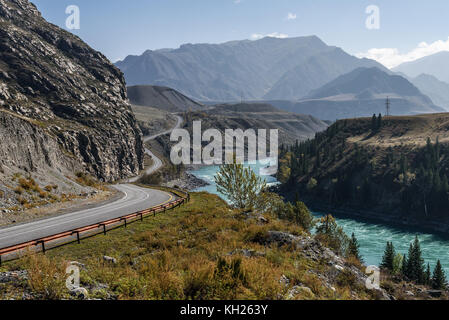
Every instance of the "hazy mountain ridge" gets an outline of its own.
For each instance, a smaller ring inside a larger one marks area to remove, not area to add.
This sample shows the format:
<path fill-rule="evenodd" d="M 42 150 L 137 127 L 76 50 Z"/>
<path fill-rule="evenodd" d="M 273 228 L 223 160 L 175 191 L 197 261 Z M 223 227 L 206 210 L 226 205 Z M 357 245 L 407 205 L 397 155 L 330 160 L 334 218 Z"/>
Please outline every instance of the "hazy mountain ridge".
<path fill-rule="evenodd" d="M 410 81 L 417 87 L 418 87 L 421 92 L 430 97 L 435 104 L 449 110 L 449 83 L 444 82 L 439 80 L 435 77 L 431 75 L 427 74 L 422 74 L 415 78 L 411 78 Z"/>
<path fill-rule="evenodd" d="M 313 91 L 304 99 L 297 102 L 291 101 L 268 101 L 277 107 L 287 111 L 306 114 L 325 120 L 332 120 L 365 116 L 369 116 L 375 113 L 380 113 L 385 114 L 386 110 L 385 103 L 386 98 L 389 97 L 391 102 L 391 114 L 396 115 L 406 115 L 422 113 L 432 113 L 445 111 L 444 109 L 434 105 L 430 98 L 424 95 L 412 84 L 406 79 L 400 76 L 389 74 L 377 68 L 360 68 L 341 76 L 318 89 Z"/>
<path fill-rule="evenodd" d="M 443 51 L 438 53 L 415 60 L 415 61 L 404 63 L 394 68 L 393 67 L 393 71 L 403 73 L 410 77 L 415 78 L 422 74 L 429 74 L 435 77 L 440 81 L 449 82 L 449 51 Z"/>
<path fill-rule="evenodd" d="M 186 44 L 177 49 L 169 49 L 153 51 L 148 50 L 140 56 L 129 56 L 116 64 L 124 73 L 128 85 L 144 85 L 148 84 L 171 87 L 199 101 L 226 101 L 257 100 L 269 98 L 295 99 L 324 84 L 340 75 L 362 66 L 385 68 L 373 60 L 361 59 L 351 56 L 338 48 L 327 45 L 316 36 L 281 39 L 267 37 L 256 41 L 245 40 L 228 42 L 223 44 Z"/>

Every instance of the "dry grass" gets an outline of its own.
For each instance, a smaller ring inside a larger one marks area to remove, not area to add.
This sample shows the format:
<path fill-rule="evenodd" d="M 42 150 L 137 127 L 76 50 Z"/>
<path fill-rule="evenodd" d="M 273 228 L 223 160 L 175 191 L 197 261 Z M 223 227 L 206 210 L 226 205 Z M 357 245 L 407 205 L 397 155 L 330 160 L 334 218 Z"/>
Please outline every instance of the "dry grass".
<path fill-rule="evenodd" d="M 173 211 L 110 232 L 106 236 L 100 235 L 93 238 L 83 240 L 80 245 L 74 244 L 47 252 L 46 259 L 39 255 L 9 263 L 7 268 L 16 270 L 22 268 L 28 269 L 33 275 L 29 284 L 32 290 L 51 298 L 60 297 L 59 286 L 59 267 L 66 261 L 78 261 L 86 265 L 86 270 L 81 271 L 81 284 L 86 287 L 93 287 L 97 284 L 106 284 L 111 295 L 124 299 L 285 299 L 289 289 L 294 285 L 304 285 L 309 287 L 313 293 L 299 292 L 294 299 L 343 299 L 349 297 L 351 279 L 342 278 L 336 292 L 324 286 L 322 281 L 317 275 L 328 267 L 325 263 L 321 264 L 306 257 L 300 252 L 287 247 L 267 247 L 255 241 L 257 237 L 263 237 L 267 230 L 282 230 L 300 235 L 303 231 L 294 225 L 268 216 L 269 224 L 259 225 L 253 220 L 247 220 L 240 214 L 232 210 L 217 196 L 204 193 L 194 193 L 190 203 Z M 247 257 L 240 254 L 230 255 L 233 250 L 250 249 L 262 254 L 257 256 Z M 118 264 L 106 263 L 103 259 L 104 255 L 115 257 Z M 284 274 L 292 281 L 287 287 L 279 281 Z M 359 298 L 371 298 L 362 289 Z M 53 289 L 47 293 L 43 288 L 48 285 Z"/>

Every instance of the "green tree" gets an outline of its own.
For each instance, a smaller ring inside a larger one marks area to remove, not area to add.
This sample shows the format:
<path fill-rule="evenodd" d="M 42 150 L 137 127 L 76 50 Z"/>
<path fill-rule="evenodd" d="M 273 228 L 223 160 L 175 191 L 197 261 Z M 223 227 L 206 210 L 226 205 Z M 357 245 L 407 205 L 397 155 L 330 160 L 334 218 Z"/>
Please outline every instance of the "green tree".
<path fill-rule="evenodd" d="M 377 129 L 377 119 L 376 114 L 373 114 L 371 126 L 372 131 L 376 131 Z"/>
<path fill-rule="evenodd" d="M 352 256 L 354 257 L 361 262 L 362 262 L 362 258 L 360 254 L 360 246 L 356 237 L 354 233 L 352 233 L 352 235 L 349 241 L 348 248 L 348 256 Z"/>
<path fill-rule="evenodd" d="M 411 280 L 422 284 L 425 280 L 425 272 L 424 261 L 422 257 L 422 252 L 420 247 L 420 243 L 418 237 L 416 236 L 413 244 L 410 245 L 407 264 L 406 273 L 405 275 Z"/>
<path fill-rule="evenodd" d="M 440 260 L 438 260 L 433 273 L 432 280 L 432 288 L 436 289 L 437 290 L 442 290 L 446 289 L 447 283 L 444 270 L 442 268 Z"/>
<path fill-rule="evenodd" d="M 317 227 L 317 236 L 319 240 L 339 254 L 343 254 L 347 252 L 347 250 L 349 243 L 349 238 L 344 232 L 342 228 L 338 226 L 334 218 L 330 215 L 326 215 L 320 219 L 320 223 Z"/>
<path fill-rule="evenodd" d="M 394 275 L 398 275 L 401 274 L 402 270 L 404 256 L 402 254 L 398 253 L 394 256 L 393 265 L 393 273 Z"/>
<path fill-rule="evenodd" d="M 255 174 L 255 172 L 250 168 L 246 168 L 241 164 L 234 163 L 232 164 L 226 164 L 221 166 L 219 171 L 215 177 L 215 182 L 217 186 L 217 191 L 227 197 L 234 207 L 241 209 L 247 209 L 252 210 L 257 203 L 257 199 L 259 195 L 267 187 L 265 180 Z"/>
<path fill-rule="evenodd" d="M 299 201 L 297 201 L 294 207 L 295 222 L 299 225 L 305 230 L 310 231 L 314 224 L 314 219 L 312 215 L 307 207 L 303 202 Z"/>
<path fill-rule="evenodd" d="M 382 127 L 383 122 L 382 121 L 382 115 L 380 112 L 379 115 L 377 119 L 378 123 L 377 121 L 377 128 L 379 131 Z"/>
<path fill-rule="evenodd" d="M 395 250 L 392 242 L 387 242 L 386 246 L 382 260 L 381 267 L 386 269 L 392 271 L 394 270 L 394 266 Z"/>
<path fill-rule="evenodd" d="M 428 262 L 427 266 L 426 273 L 425 271 L 424 281 L 426 285 L 430 285 L 431 283 L 432 276 L 431 274 L 430 265 Z"/>

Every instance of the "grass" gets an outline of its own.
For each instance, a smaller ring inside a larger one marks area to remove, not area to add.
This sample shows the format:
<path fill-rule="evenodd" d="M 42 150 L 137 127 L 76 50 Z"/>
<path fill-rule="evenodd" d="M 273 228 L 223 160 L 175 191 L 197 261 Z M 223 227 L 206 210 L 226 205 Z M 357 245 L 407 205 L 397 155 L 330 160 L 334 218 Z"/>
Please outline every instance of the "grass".
<path fill-rule="evenodd" d="M 64 284 L 62 272 L 70 261 L 78 261 L 87 267 L 81 270 L 81 285 L 89 289 L 91 296 L 99 298 L 113 297 L 124 299 L 284 299 L 293 285 L 308 286 L 313 292 L 298 292 L 294 299 L 345 299 L 350 297 L 352 280 L 345 277 L 337 281 L 335 292 L 327 288 L 318 275 L 328 268 L 327 264 L 312 260 L 299 252 L 287 247 L 267 247 L 254 240 L 264 236 L 268 230 L 278 230 L 300 235 L 304 232 L 292 224 L 267 216 L 268 224 L 260 225 L 229 208 L 226 203 L 217 196 L 206 193 L 193 193 L 189 203 L 177 209 L 110 232 L 105 236 L 101 235 L 82 240 L 81 244 L 74 244 L 52 250 L 45 255 L 35 254 L 7 263 L 5 268 L 9 270 L 28 270 L 31 278 L 22 284 L 20 288 L 14 291 L 9 284 L 0 284 L 0 298 L 8 298 L 15 292 L 31 291 L 37 297 L 48 299 L 60 299 L 68 297 Z M 248 258 L 240 254 L 230 255 L 233 250 L 249 249 L 263 254 Z M 105 255 L 117 258 L 117 264 L 106 263 L 103 259 Z M 282 275 L 287 275 L 291 282 L 287 287 L 279 281 Z M 369 293 L 359 289 L 358 298 L 373 298 Z"/>

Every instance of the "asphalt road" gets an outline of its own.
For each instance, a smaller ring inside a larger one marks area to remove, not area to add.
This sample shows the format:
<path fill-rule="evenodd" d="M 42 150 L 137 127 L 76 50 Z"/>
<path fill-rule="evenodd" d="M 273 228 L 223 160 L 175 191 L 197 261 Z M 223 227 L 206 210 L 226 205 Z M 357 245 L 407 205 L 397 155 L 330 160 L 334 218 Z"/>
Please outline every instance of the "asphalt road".
<path fill-rule="evenodd" d="M 112 186 L 123 193 L 124 197 L 116 201 L 97 208 L 94 208 L 27 223 L 4 228 L 0 230 L 0 248 L 3 248 L 48 236 L 112 219 L 143 210 L 169 202 L 174 198 L 168 193 L 162 191 L 151 189 L 138 187 L 134 185 L 117 185 Z"/>
<path fill-rule="evenodd" d="M 79 211 L 49 218 L 3 228 L 0 229 L 0 248 L 3 248 L 34 240 L 105 221 L 147 209 L 156 206 L 170 202 L 174 198 L 170 193 L 152 189 L 144 188 L 129 184 L 120 184 L 111 186 L 125 195 L 122 198 L 116 201 L 94 208 Z M 153 158 L 153 165 L 144 172 L 151 173 L 159 169 L 162 165 L 162 161 L 158 158 L 149 150 L 145 148 L 145 152 Z M 144 140 L 146 142 L 159 136 L 171 133 L 174 129 L 179 128 L 184 120 L 179 116 L 177 116 L 177 124 L 173 129 L 166 131 L 154 136 L 145 137 Z M 128 180 L 132 182 L 137 181 L 139 177 Z"/>
<path fill-rule="evenodd" d="M 146 174 L 150 174 L 155 172 L 160 169 L 163 165 L 162 161 L 152 153 L 152 151 L 147 148 L 145 148 L 145 153 L 149 155 L 153 160 L 153 164 L 149 167 L 143 172 L 139 176 L 132 178 L 127 181 L 131 183 L 135 182 L 139 179 L 141 175 Z M 169 134 L 174 130 L 180 128 L 183 122 L 183 120 L 181 116 L 175 115 L 177 119 L 177 122 L 174 128 L 152 136 L 147 136 L 143 138 L 144 143 L 156 139 L 157 137 Z"/>

